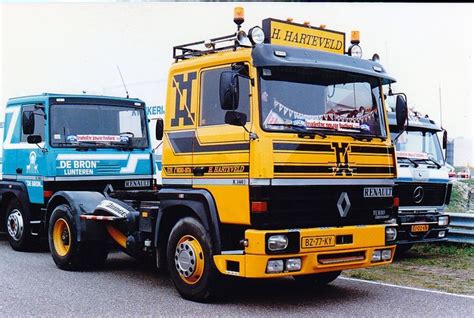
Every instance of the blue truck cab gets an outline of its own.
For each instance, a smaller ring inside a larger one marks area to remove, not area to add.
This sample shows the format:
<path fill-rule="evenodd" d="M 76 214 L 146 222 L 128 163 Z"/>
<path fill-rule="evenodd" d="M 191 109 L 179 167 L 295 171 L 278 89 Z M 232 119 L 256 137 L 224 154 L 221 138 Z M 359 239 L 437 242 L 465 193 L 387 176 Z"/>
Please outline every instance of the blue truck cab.
<path fill-rule="evenodd" d="M 57 191 L 74 190 L 103 192 L 107 185 L 111 185 L 113 189 L 148 189 L 154 186 L 153 177 L 155 167 L 152 152 L 144 101 L 138 99 L 101 96 L 52 94 L 45 93 L 40 95 L 12 98 L 8 100 L 6 107 L 2 150 L 3 154 L 2 179 L 0 181 L 0 218 L 2 226 L 0 231 L 6 231 L 10 244 L 16 250 L 27 250 L 33 246 L 36 238 L 41 237 L 48 225 L 48 209 L 54 208 L 54 204 L 60 204 L 61 200 L 51 201 Z"/>
<path fill-rule="evenodd" d="M 444 209 L 449 203 L 452 185 L 449 181 L 448 172 L 443 155 L 443 151 L 436 133 L 443 131 L 433 120 L 416 112 L 409 112 L 408 117 L 408 125 L 401 135 L 396 124 L 396 116 L 394 112 L 389 112 L 389 122 L 391 137 L 396 147 L 398 174 L 396 181 L 400 203 L 397 222 L 399 226 L 397 248 L 397 252 L 402 253 L 407 251 L 416 243 L 425 243 L 446 240 L 448 229 L 449 217 L 443 214 Z M 447 139 L 447 135 L 442 138 Z"/>

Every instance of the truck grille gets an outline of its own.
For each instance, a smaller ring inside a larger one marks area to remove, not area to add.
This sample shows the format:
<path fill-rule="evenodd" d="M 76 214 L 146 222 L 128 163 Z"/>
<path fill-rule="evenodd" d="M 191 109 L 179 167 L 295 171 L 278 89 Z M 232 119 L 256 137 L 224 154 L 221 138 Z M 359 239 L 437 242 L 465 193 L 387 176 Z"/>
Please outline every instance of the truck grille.
<path fill-rule="evenodd" d="M 362 186 L 348 185 L 342 185 L 334 186 L 326 185 L 324 186 L 273 186 L 251 187 L 251 200 L 258 201 L 267 201 L 269 205 L 268 213 L 252 214 L 252 225 L 271 228 L 286 227 L 316 227 L 373 224 L 381 223 L 392 216 L 392 197 L 372 198 L 364 198 L 364 187 L 377 187 L 377 185 L 366 185 Z M 341 215 L 341 207 L 346 209 L 347 201 L 340 197 L 345 192 L 350 203 L 346 215 Z M 338 201 L 342 205 L 338 209 Z M 380 216 L 381 210 L 385 216 Z M 379 217 L 375 219 L 377 212 Z"/>
<path fill-rule="evenodd" d="M 397 183 L 398 187 L 398 191 L 400 200 L 400 206 L 441 206 L 444 204 L 446 191 L 446 184 L 440 183 Z M 415 191 L 419 187 L 421 187 L 423 194 L 421 201 L 417 200 L 414 195 Z"/>

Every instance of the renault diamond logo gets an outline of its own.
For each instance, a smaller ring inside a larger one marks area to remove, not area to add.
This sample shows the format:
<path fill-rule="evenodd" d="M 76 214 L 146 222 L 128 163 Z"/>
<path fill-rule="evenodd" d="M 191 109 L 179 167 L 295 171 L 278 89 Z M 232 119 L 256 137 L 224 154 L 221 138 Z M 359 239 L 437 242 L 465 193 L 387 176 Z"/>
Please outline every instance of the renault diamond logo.
<path fill-rule="evenodd" d="M 423 187 L 419 186 L 414 190 L 413 194 L 413 198 L 415 203 L 419 203 L 423 200 L 424 194 L 424 192 Z"/>
<path fill-rule="evenodd" d="M 351 206 L 351 204 L 348 196 L 346 192 L 342 192 L 338 200 L 337 205 L 338 210 L 342 218 L 346 217 Z"/>

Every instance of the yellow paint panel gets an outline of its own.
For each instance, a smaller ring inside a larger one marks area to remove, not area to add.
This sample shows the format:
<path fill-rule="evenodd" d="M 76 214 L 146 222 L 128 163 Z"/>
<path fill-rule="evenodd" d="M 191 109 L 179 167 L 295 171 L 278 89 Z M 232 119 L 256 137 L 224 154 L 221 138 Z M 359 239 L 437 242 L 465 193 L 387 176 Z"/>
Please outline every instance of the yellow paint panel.
<path fill-rule="evenodd" d="M 300 229 L 300 238 L 308 236 L 348 235 L 353 235 L 353 244 L 341 244 L 340 246 L 330 247 L 312 248 L 304 249 L 303 252 L 320 251 L 328 251 L 341 250 L 351 248 L 363 248 L 367 247 L 380 246 L 385 244 L 385 225 L 371 225 L 367 226 L 352 226 L 323 228 L 318 228 Z M 289 231 L 275 231 L 253 230 L 246 230 L 245 237 L 248 241 L 248 247 L 244 250 L 248 254 L 265 254 L 265 233 L 284 233 Z"/>
<path fill-rule="evenodd" d="M 212 195 L 216 204 L 219 217 L 221 223 L 230 224 L 235 224 L 250 225 L 249 195 L 249 189 L 247 185 L 206 185 L 204 186 L 194 186 L 195 189 L 200 188 L 208 190 Z"/>

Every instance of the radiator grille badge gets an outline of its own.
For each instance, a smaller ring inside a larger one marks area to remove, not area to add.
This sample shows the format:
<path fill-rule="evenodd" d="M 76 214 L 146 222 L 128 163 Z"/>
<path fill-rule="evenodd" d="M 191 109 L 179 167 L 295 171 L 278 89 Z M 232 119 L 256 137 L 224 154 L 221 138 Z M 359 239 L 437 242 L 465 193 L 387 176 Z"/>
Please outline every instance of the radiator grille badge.
<path fill-rule="evenodd" d="M 338 210 L 342 218 L 346 217 L 351 206 L 351 204 L 348 196 L 346 192 L 342 192 L 338 200 L 337 205 Z"/>

